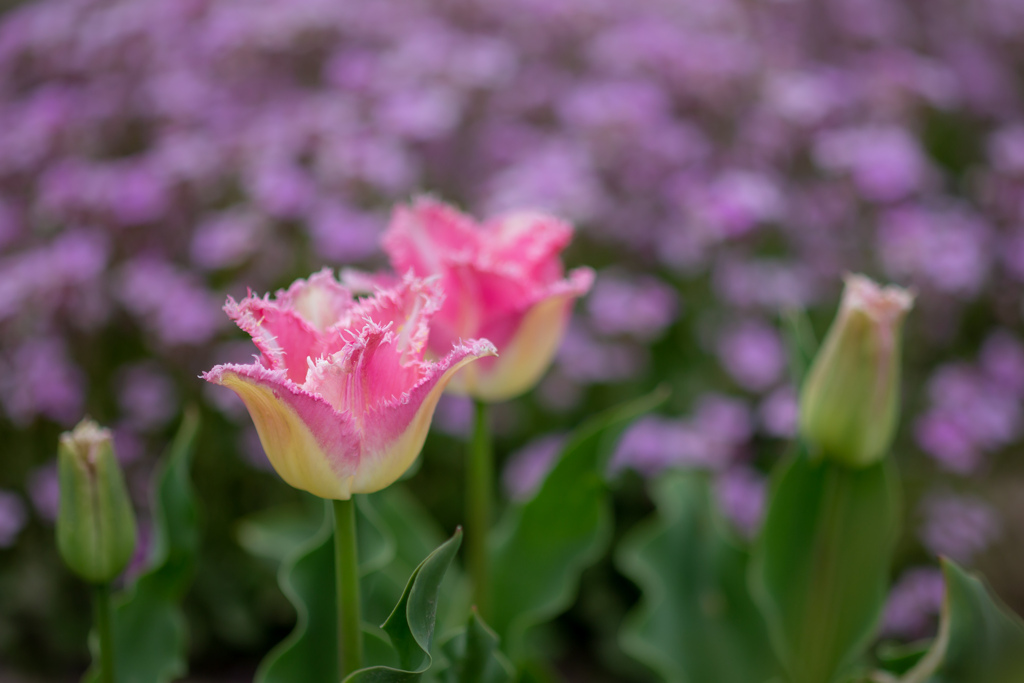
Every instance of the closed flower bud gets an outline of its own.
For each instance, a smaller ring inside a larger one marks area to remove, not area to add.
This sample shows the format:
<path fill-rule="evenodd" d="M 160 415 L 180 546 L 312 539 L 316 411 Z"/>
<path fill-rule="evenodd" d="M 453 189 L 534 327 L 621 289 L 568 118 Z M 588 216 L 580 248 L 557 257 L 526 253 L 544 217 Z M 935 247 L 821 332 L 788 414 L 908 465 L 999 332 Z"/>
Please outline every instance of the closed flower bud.
<path fill-rule="evenodd" d="M 120 468 L 113 451 L 110 432 L 90 420 L 82 420 L 74 430 L 61 435 L 58 451 L 60 496 L 57 530 L 58 549 L 65 563 L 86 581 L 97 584 L 109 582 L 122 572 L 131 558 L 136 544 L 136 524 L 133 511 Z"/>
<path fill-rule="evenodd" d="M 891 445 L 898 419 L 899 403 L 900 356 L 903 318 L 913 305 L 913 293 L 895 286 L 881 287 L 862 275 L 847 276 L 840 309 L 811 367 L 803 386 L 800 401 L 800 431 L 812 453 L 855 467 L 867 466 L 881 459 Z"/>

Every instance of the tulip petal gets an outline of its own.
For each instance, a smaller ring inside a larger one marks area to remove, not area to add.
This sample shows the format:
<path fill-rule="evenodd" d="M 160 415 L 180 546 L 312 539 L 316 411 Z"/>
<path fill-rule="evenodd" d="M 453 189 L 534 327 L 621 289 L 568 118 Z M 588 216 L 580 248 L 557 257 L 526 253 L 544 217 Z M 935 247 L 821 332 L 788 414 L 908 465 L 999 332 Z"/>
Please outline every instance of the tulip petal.
<path fill-rule="evenodd" d="M 344 317 L 355 306 L 352 290 L 336 280 L 331 269 L 326 267 L 304 280 L 298 279 L 286 290 L 282 290 L 277 293 L 277 300 L 282 307 L 296 311 L 299 316 L 321 332 L 325 331 Z"/>
<path fill-rule="evenodd" d="M 409 392 L 379 406 L 373 419 L 367 421 L 367 429 L 364 433 L 363 461 L 352 487 L 353 492 L 374 492 L 395 481 L 412 465 L 422 448 L 438 401 L 449 383 L 464 366 L 479 358 L 496 355 L 495 346 L 486 340 L 472 340 L 457 347 L 442 360 L 431 364 L 427 373 Z"/>
<path fill-rule="evenodd" d="M 393 214 L 388 230 L 383 239 L 383 247 L 396 271 L 401 274 L 411 271 L 420 276 L 442 272 L 448 260 L 454 255 L 470 261 L 476 255 L 479 238 L 474 222 L 471 218 L 451 207 L 428 196 L 416 198 L 411 207 L 398 205 Z"/>
<path fill-rule="evenodd" d="M 484 227 L 482 262 L 498 271 L 508 273 L 528 282 L 551 282 L 562 278 L 563 268 L 559 256 L 571 241 L 573 233 L 571 225 L 553 216 L 532 212 L 519 212 L 501 216 L 486 223 Z"/>
<path fill-rule="evenodd" d="M 359 451 L 360 438 L 350 416 L 336 411 L 327 401 L 302 389 L 289 379 L 283 369 L 271 370 L 257 364 L 247 365 L 219 365 L 203 375 L 206 380 L 229 388 L 236 392 L 247 406 L 265 451 L 274 468 L 289 485 L 326 499 L 347 499 L 351 496 L 353 482 L 360 462 Z"/>
<path fill-rule="evenodd" d="M 320 336 L 314 328 L 295 312 L 266 297 L 257 297 L 251 294 L 239 303 L 229 297 L 224 309 L 240 328 L 252 336 L 254 342 L 262 353 L 269 369 L 285 370 L 289 379 L 299 385 L 305 381 L 308 357 L 318 358 L 326 351 Z"/>
<path fill-rule="evenodd" d="M 579 268 L 572 271 L 567 279 L 554 284 L 514 325 L 514 332 L 503 346 L 500 358 L 483 360 L 462 371 L 450 384 L 454 393 L 467 393 L 485 401 L 499 401 L 509 399 L 526 391 L 538 381 L 550 364 L 564 336 L 572 306 L 576 298 L 586 293 L 592 285 L 595 274 L 591 268 Z"/>

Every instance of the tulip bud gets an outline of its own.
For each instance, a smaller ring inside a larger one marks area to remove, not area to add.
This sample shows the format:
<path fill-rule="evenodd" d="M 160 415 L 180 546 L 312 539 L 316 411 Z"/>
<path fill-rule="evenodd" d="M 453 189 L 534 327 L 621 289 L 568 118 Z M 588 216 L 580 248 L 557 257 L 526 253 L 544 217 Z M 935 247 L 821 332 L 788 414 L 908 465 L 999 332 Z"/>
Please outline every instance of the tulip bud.
<path fill-rule="evenodd" d="M 136 541 L 136 526 L 134 514 L 119 466 L 113 451 L 110 431 L 87 419 L 79 423 L 73 431 L 61 435 L 58 451 L 60 496 L 57 535 L 58 548 L 65 563 L 86 581 L 97 584 L 109 582 L 122 572 L 132 557 Z"/>
<path fill-rule="evenodd" d="M 806 377 L 800 399 L 800 431 L 812 454 L 824 456 L 851 466 L 867 466 L 882 458 L 891 444 L 898 420 L 899 402 L 900 355 L 903 319 L 912 306 L 913 293 L 895 286 L 881 287 L 862 275 L 847 276 L 840 309 Z"/>

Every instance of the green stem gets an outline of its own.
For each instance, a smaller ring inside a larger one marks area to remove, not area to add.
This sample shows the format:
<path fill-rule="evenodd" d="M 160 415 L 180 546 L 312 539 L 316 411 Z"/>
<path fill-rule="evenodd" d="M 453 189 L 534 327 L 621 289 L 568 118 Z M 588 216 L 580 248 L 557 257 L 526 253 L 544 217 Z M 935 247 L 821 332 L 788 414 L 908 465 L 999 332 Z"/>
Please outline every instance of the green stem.
<path fill-rule="evenodd" d="M 111 600 L 109 584 L 99 584 L 94 587 L 94 597 L 95 627 L 99 638 L 100 682 L 105 683 L 115 683 L 116 679 L 113 633 L 111 611 Z"/>
<path fill-rule="evenodd" d="M 335 562 L 338 632 L 339 679 L 343 679 L 350 674 L 362 667 L 363 646 L 361 624 L 361 613 L 355 507 L 354 500 L 333 500 L 335 520 Z"/>
<path fill-rule="evenodd" d="M 849 490 L 849 472 L 842 466 L 827 462 L 822 465 L 826 468 L 824 486 L 825 507 L 820 517 L 818 535 L 822 544 L 815 556 L 811 582 L 810 597 L 807 604 L 804 622 L 803 642 L 800 647 L 802 670 L 793 676 L 797 683 L 815 683 L 826 680 L 832 653 L 826 648 L 835 618 L 835 598 L 837 589 L 834 585 L 837 566 L 840 561 L 842 538 L 838 535 L 843 524 Z"/>
<path fill-rule="evenodd" d="M 493 450 L 488 424 L 487 404 L 476 400 L 474 430 L 468 455 L 466 485 L 466 543 L 469 572 L 473 582 L 473 600 L 480 614 L 487 617 L 490 593 L 488 549 L 487 539 L 491 523 L 491 510 L 493 479 Z"/>

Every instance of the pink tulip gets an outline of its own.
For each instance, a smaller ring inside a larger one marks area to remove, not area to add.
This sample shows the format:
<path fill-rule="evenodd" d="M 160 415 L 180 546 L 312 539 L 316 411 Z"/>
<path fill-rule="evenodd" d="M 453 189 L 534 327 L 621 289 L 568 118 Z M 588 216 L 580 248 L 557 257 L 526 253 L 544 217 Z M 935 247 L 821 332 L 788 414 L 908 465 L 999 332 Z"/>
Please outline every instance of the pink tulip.
<path fill-rule="evenodd" d="M 489 338 L 500 352 L 497 358 L 487 358 L 464 369 L 452 381 L 450 389 L 487 401 L 500 401 L 520 395 L 534 386 L 549 366 L 564 335 L 574 300 L 589 291 L 595 274 L 588 268 L 578 268 L 566 275 L 559 255 L 572 239 L 572 227 L 566 223 L 549 215 L 522 212 L 500 216 L 481 225 L 470 217 L 445 204 L 429 198 L 420 198 L 408 206 L 398 206 L 382 242 L 396 273 L 439 277 L 446 297 L 430 330 L 428 351 L 439 356 L 461 339 Z M 380 284 L 388 279 L 348 274 L 351 283 L 358 285 Z"/>
<path fill-rule="evenodd" d="M 436 405 L 446 385 L 460 368 L 481 357 L 495 355 L 495 348 L 487 339 L 453 343 L 434 362 L 423 359 L 426 343 L 443 298 L 440 282 L 409 277 L 367 299 L 355 301 L 350 290 L 337 282 L 328 268 L 277 293 L 274 299 L 250 295 L 239 303 L 229 298 L 224 310 L 251 337 L 262 354 L 252 365 L 219 365 L 203 375 L 204 379 L 233 389 L 246 404 L 270 462 L 288 484 L 327 499 L 349 499 L 353 493 L 370 493 L 390 485 L 410 467 L 422 448 Z"/>

